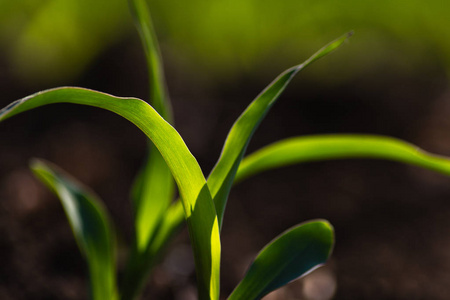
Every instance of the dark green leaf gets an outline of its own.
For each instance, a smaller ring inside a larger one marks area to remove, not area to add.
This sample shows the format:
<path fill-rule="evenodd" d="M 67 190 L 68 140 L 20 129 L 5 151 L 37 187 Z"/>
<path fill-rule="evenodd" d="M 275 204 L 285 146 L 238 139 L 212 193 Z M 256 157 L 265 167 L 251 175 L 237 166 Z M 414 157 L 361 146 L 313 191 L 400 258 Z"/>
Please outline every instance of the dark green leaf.
<path fill-rule="evenodd" d="M 39 160 L 35 160 L 31 162 L 31 167 L 36 176 L 54 192 L 60 199 L 70 224 L 79 247 L 87 262 L 89 269 L 92 299 L 98 300 L 107 299 L 117 299 L 116 277 L 114 239 L 112 232 L 112 227 L 106 210 L 96 196 L 85 187 L 71 178 L 58 168 L 49 164 Z"/>
<path fill-rule="evenodd" d="M 332 226 L 326 221 L 319 220 L 301 224 L 285 232 L 266 246 L 258 255 L 250 267 L 244 278 L 229 297 L 230 300 L 248 300 L 259 299 L 274 290 L 296 279 L 317 267 L 326 262 L 331 253 L 334 242 L 334 235 Z"/>

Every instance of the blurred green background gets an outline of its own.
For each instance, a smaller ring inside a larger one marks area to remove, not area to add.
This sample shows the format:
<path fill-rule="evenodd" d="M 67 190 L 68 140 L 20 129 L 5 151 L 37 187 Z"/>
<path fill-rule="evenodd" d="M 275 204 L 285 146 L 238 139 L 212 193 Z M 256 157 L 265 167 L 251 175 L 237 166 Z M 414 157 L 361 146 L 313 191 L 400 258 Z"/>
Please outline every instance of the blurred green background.
<path fill-rule="evenodd" d="M 450 67 L 450 0 L 315 1 L 299 0 L 219 0 L 203 1 L 149 0 L 156 31 L 159 36 L 177 128 L 207 174 L 216 161 L 229 128 L 249 102 L 280 72 L 301 62 L 323 45 L 353 29 L 356 33 L 341 49 L 311 66 L 295 79 L 261 125 L 249 147 L 250 152 L 276 140 L 299 135 L 345 132 L 389 135 L 409 141 L 429 151 L 450 156 L 450 93 L 448 82 Z M 337 243 L 330 264 L 274 295 L 270 299 L 329 299 L 333 293 L 336 299 L 450 299 L 450 227 L 449 178 L 394 163 L 374 161 L 340 161 L 309 164 L 269 172 L 239 185 L 231 194 L 223 231 L 222 295 L 227 295 L 238 282 L 251 258 L 276 235 L 300 221 L 316 218 L 327 218 L 336 227 Z M 129 123 L 109 113 L 82 106 L 54 105 L 18 116 L 0 125 L 0 299 L 87 299 L 84 264 L 58 201 L 33 179 L 26 164 L 31 157 L 40 157 L 56 163 L 97 192 L 105 202 L 119 231 L 119 246 L 130 240 L 133 222 L 128 189 L 145 156 L 146 144 L 144 136 Z M 0 0 L 0 106 L 43 89 L 63 85 L 83 86 L 122 96 L 147 97 L 146 63 L 125 0 Z M 192 299 L 195 284 L 188 239 L 185 231 L 169 251 L 167 257 L 151 279 L 146 299 Z M 119 254 L 123 262 L 124 252 L 120 247 Z"/>
<path fill-rule="evenodd" d="M 328 66 L 316 67 L 310 75 L 324 81 L 346 80 L 378 70 L 382 66 L 388 66 L 400 74 L 418 74 L 431 65 L 438 65 L 446 70 L 450 69 L 450 2 L 442 0 L 431 0 L 426 2 L 414 0 L 380 1 L 332 0 L 312 1 L 223 0 L 219 1 L 203 1 L 150 0 L 154 20 L 163 49 L 182 61 L 188 61 L 198 74 L 208 73 L 208 77 L 230 80 L 244 73 L 255 75 L 261 72 L 272 74 L 274 70 L 297 63 L 327 42 L 350 30 L 355 30 L 356 36 L 352 41 L 352 47 L 348 47 L 334 65 L 339 67 L 339 76 L 330 76 L 330 72 L 336 75 Z M 18 78 L 29 81 L 60 82 L 80 75 L 96 58 L 113 44 L 122 41 L 133 32 L 125 0 L 20 0 L 14 1 L 0 0 L 0 51 Z"/>

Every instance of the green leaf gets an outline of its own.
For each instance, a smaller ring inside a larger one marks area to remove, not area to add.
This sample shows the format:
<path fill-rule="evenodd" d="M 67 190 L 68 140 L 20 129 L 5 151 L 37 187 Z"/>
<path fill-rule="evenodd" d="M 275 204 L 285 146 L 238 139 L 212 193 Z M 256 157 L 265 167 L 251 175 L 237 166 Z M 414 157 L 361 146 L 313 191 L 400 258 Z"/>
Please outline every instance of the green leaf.
<path fill-rule="evenodd" d="M 450 158 L 445 157 L 432 154 L 422 150 L 416 146 L 398 139 L 384 136 L 343 134 L 337 134 L 333 135 L 319 135 L 289 138 L 276 142 L 261 149 L 247 156 L 242 160 L 237 172 L 234 183 L 238 183 L 267 170 L 273 169 L 298 163 L 337 159 L 383 159 L 406 163 L 441 173 L 450 176 Z M 177 224 L 181 223 L 183 219 L 183 215 L 180 210 L 173 209 L 171 218 L 173 221 L 172 227 L 177 228 Z M 181 206 L 181 202 L 173 205 Z"/>
<path fill-rule="evenodd" d="M 208 185 L 215 204 L 219 221 L 219 225 L 221 228 L 224 213 L 229 192 L 239 165 L 248 144 L 254 132 L 272 106 L 296 74 L 303 69 L 315 61 L 331 52 L 343 44 L 352 33 L 348 33 L 320 49 L 302 64 L 292 67 L 281 74 L 268 86 L 262 92 L 247 108 L 234 124 L 229 133 L 226 140 L 220 157 L 216 165 L 212 171 L 208 179 Z"/>
<path fill-rule="evenodd" d="M 170 103 L 167 94 L 167 90 L 164 78 L 164 72 L 157 37 L 153 28 L 150 12 L 146 0 L 128 0 L 129 6 L 142 41 L 147 59 L 147 64 L 149 76 L 150 96 L 150 104 L 160 113 L 162 117 L 170 123 L 173 123 L 173 118 Z"/>
<path fill-rule="evenodd" d="M 149 141 L 148 150 L 148 156 L 143 168 L 138 175 L 133 186 L 132 196 L 134 211 L 135 234 L 126 269 L 121 286 L 121 299 L 134 299 L 143 288 L 151 267 L 155 264 L 156 257 L 149 249 L 154 242 L 155 236 L 160 230 L 161 224 L 166 217 L 167 210 L 174 196 L 174 183 L 171 172 L 157 148 Z M 184 219 L 184 212 L 181 205 L 180 216 L 180 224 Z"/>
<path fill-rule="evenodd" d="M 196 265 L 199 299 L 218 299 L 219 294 L 220 262 L 220 242 L 218 222 L 213 201 L 204 177 L 197 162 L 188 149 L 178 132 L 168 123 L 149 105 L 143 101 L 135 98 L 120 98 L 86 89 L 76 88 L 58 88 L 37 93 L 17 101 L 0 111 L 0 121 L 4 120 L 19 113 L 41 106 L 54 103 L 71 103 L 89 105 L 112 111 L 132 122 L 146 134 L 159 150 L 170 169 L 179 189 L 186 217 Z"/>
<path fill-rule="evenodd" d="M 230 296 L 229 300 L 248 300 L 259 299 L 274 290 L 296 279 L 317 267 L 326 262 L 331 253 L 334 242 L 334 234 L 332 226 L 327 221 L 319 220 L 301 224 L 285 232 L 266 246 L 258 255 L 250 267 L 243 279 Z"/>
<path fill-rule="evenodd" d="M 161 259 L 167 249 L 170 240 L 178 231 L 184 223 L 183 224 L 184 211 L 180 200 L 176 204 L 170 206 L 167 210 L 163 218 L 159 224 L 155 233 L 154 237 L 148 245 L 148 247 L 144 253 L 136 253 L 132 256 L 130 258 L 127 265 L 127 274 L 125 279 L 128 281 L 122 285 L 121 294 L 121 299 L 127 300 L 136 298 L 143 286 L 147 277 L 151 272 L 152 267 Z"/>
<path fill-rule="evenodd" d="M 162 221 L 159 227 L 154 239 L 150 245 L 147 251 L 147 255 L 150 257 L 157 257 L 161 256 L 167 244 L 170 239 L 177 231 L 183 224 L 182 219 L 183 214 L 183 210 L 182 206 L 179 201 L 169 207 L 166 213 L 165 217 Z"/>
<path fill-rule="evenodd" d="M 450 177 L 450 158 L 435 155 L 428 153 L 413 145 L 398 139 L 383 136 L 363 135 L 335 134 L 337 135 L 321 135 L 290 138 L 276 142 L 261 149 L 244 158 L 240 166 L 235 179 L 238 182 L 263 171 L 288 165 L 305 162 L 322 160 L 354 158 L 386 159 L 410 164 L 439 172 Z"/>
<path fill-rule="evenodd" d="M 149 248 L 172 200 L 174 195 L 174 183 L 171 173 L 159 151 L 153 144 L 149 141 L 148 157 L 134 184 L 132 196 L 135 215 L 135 237 L 124 277 L 122 283 L 122 299 L 134 299 L 143 286 L 151 267 L 154 263 L 154 257 Z M 150 103 L 161 116 L 170 123 L 173 123 L 171 107 L 164 78 L 163 66 L 156 35 L 153 28 L 149 9 L 146 0 L 129 0 L 128 2 L 145 50 L 149 77 L 150 95 Z"/>
<path fill-rule="evenodd" d="M 141 253 L 147 248 L 152 237 L 166 210 L 173 199 L 174 189 L 172 176 L 163 158 L 156 147 L 150 143 L 147 161 L 138 177 L 138 181 L 135 183 L 133 195 L 135 213 L 136 241 L 137 251 Z M 154 109 L 166 120 L 170 123 L 173 123 L 170 102 L 167 95 L 161 56 L 156 35 L 153 28 L 149 9 L 146 0 L 129 0 L 128 3 L 143 44 L 147 60 L 147 64 L 149 77 L 150 95 L 150 102 Z"/>
<path fill-rule="evenodd" d="M 172 176 L 157 148 L 150 144 L 148 158 L 144 168 L 138 178 L 139 179 L 135 186 L 133 196 L 135 208 L 135 219 L 137 246 L 139 252 L 145 251 L 164 213 L 173 199 L 174 190 Z M 129 0 L 128 2 L 145 50 L 149 77 L 150 95 L 150 103 L 160 115 L 170 123 L 173 123 L 170 102 L 167 95 L 161 56 L 156 35 L 153 28 L 149 9 L 146 0 Z"/>
<path fill-rule="evenodd" d="M 81 252 L 86 258 L 89 270 L 91 287 L 91 293 L 92 299 L 98 300 L 105 299 L 117 299 L 116 277 L 114 239 L 112 228 L 107 212 L 97 197 L 85 187 L 77 182 L 55 166 L 40 160 L 32 160 L 31 167 L 36 176 L 54 192 L 60 199 Z"/>
<path fill-rule="evenodd" d="M 174 186 L 171 173 L 163 158 L 156 147 L 149 145 L 149 152 L 147 160 L 143 169 L 138 176 L 134 185 L 132 196 L 134 206 L 135 216 L 136 244 L 136 250 L 141 253 L 145 252 L 173 198 L 174 192 Z"/>

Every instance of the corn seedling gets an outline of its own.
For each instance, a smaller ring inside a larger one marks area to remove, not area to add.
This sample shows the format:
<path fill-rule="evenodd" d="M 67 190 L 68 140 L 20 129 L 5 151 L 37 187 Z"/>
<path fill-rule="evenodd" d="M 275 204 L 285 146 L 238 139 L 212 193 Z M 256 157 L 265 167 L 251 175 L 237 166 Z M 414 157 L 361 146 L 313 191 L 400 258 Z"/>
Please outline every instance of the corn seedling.
<path fill-rule="evenodd" d="M 111 111 L 134 123 L 148 138 L 148 158 L 134 184 L 131 194 L 134 211 L 134 240 L 130 248 L 128 262 L 120 285 L 117 280 L 115 238 L 112 222 L 100 199 L 87 188 L 53 164 L 40 160 L 32 160 L 31 168 L 35 175 L 55 193 L 61 201 L 81 252 L 84 256 L 88 266 L 90 282 L 90 294 L 92 299 L 137 299 L 153 267 L 161 256 L 169 240 L 183 224 L 187 225 L 195 260 L 198 295 L 199 299 L 219 300 L 220 290 L 220 263 L 221 251 L 220 234 L 229 193 L 233 184 L 266 170 L 308 161 L 347 158 L 372 158 L 393 160 L 419 166 L 450 175 L 450 161 L 445 158 L 431 155 L 405 142 L 387 137 L 363 135 L 329 135 L 298 137 L 282 140 L 244 157 L 248 143 L 260 123 L 295 75 L 315 61 L 333 51 L 344 43 L 351 34 L 346 34 L 322 48 L 303 63 L 284 71 L 255 98 L 233 125 L 226 139 L 221 155 L 210 175 L 206 178 L 197 162 L 174 127 L 170 104 L 166 89 L 161 59 L 146 0 L 129 0 L 129 4 L 142 40 L 148 64 L 150 95 L 149 103 L 135 98 L 121 98 L 91 90 L 73 87 L 56 88 L 39 92 L 12 103 L 0 111 L 0 122 L 17 114 L 42 106 L 55 103 L 70 103 L 93 106 Z M 314 220 L 298 224 L 284 232 L 262 249 L 249 268 L 247 273 L 228 298 L 234 300 L 260 299 L 272 291 L 298 278 L 326 262 L 330 255 L 334 244 L 334 234 L 332 226 L 326 220 Z M 181 198 L 172 203 L 176 187 Z"/>

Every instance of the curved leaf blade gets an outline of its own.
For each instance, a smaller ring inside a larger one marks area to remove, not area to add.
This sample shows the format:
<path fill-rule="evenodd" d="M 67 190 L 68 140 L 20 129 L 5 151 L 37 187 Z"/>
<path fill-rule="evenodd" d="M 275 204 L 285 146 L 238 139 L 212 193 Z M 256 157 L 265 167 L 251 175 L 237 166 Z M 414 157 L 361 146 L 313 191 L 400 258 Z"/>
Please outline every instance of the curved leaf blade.
<path fill-rule="evenodd" d="M 320 135 L 290 138 L 276 142 L 257 151 L 244 158 L 240 166 L 235 179 L 238 182 L 263 171 L 284 166 L 305 162 L 335 159 L 353 159 L 358 158 L 385 159 L 414 165 L 439 172 L 450 177 L 450 158 L 431 154 L 413 145 L 398 139 L 384 136 L 366 135 L 337 134 L 335 135 Z"/>
<path fill-rule="evenodd" d="M 318 220 L 304 223 L 286 231 L 266 246 L 257 256 L 243 279 L 229 297 L 230 300 L 248 300 L 259 299 L 274 290 L 302 276 L 326 262 L 331 253 L 334 243 L 334 232 L 331 224 L 324 220 Z"/>
<path fill-rule="evenodd" d="M 77 88 L 58 88 L 40 92 L 17 101 L 0 111 L 0 121 L 4 120 L 17 114 L 41 106 L 56 103 L 70 103 L 94 106 L 115 112 L 133 123 L 144 132 L 157 147 L 171 171 L 179 189 L 193 249 L 196 266 L 198 290 L 200 299 L 218 299 L 219 294 L 220 262 L 220 240 L 217 216 L 212 198 L 204 177 L 199 165 L 188 149 L 178 132 L 168 123 L 149 105 L 144 101 L 134 98 L 120 98 L 87 89 Z"/>
<path fill-rule="evenodd" d="M 57 195 L 61 202 L 65 211 L 78 245 L 87 262 L 90 276 L 91 298 L 97 300 L 104 299 L 117 299 L 116 273 L 115 260 L 115 245 L 112 227 L 106 210 L 96 196 L 86 188 L 55 166 L 40 160 L 33 160 L 31 163 L 31 168 L 35 175 L 39 179 L 51 190 Z"/>
<path fill-rule="evenodd" d="M 290 68 L 282 73 L 257 96 L 233 125 L 227 137 L 220 157 L 216 165 L 208 178 L 208 183 L 216 208 L 219 221 L 219 226 L 221 227 L 224 213 L 229 192 L 233 182 L 236 172 L 250 140 L 258 126 L 270 109 L 295 75 L 315 61 L 333 51 L 343 44 L 352 34 L 352 31 L 325 46 L 314 54 L 302 64 Z"/>
<path fill-rule="evenodd" d="M 136 219 L 135 217 L 136 229 L 137 247 L 139 252 L 143 252 L 148 245 L 151 238 L 165 211 L 173 199 L 174 190 L 172 176 L 163 159 L 158 150 L 151 143 L 149 146 L 149 154 L 145 165 L 139 176 L 134 188 L 133 198 L 135 207 Z M 170 102 L 168 97 L 160 51 L 157 38 L 153 26 L 149 9 L 146 0 L 128 0 L 129 7 L 142 42 L 145 52 L 149 77 L 150 97 L 149 102 L 158 113 L 166 120 L 170 123 L 173 123 L 173 119 Z"/>
<path fill-rule="evenodd" d="M 147 248 L 153 235 L 165 212 L 173 199 L 174 189 L 172 176 L 161 155 L 154 145 L 149 143 L 149 154 L 143 169 L 139 175 L 134 187 L 132 196 L 135 210 L 136 247 L 138 252 L 141 253 Z M 146 0 L 129 0 L 128 3 L 142 42 L 145 52 L 149 77 L 150 97 L 150 103 L 161 116 L 171 124 L 173 120 L 170 103 L 167 93 L 161 57 L 157 38 L 153 28 L 150 12 Z"/>
<path fill-rule="evenodd" d="M 432 154 L 422 150 L 416 146 L 401 140 L 385 136 L 365 135 L 343 134 L 337 134 L 333 135 L 319 135 L 290 138 L 276 142 L 261 149 L 245 157 L 242 161 L 236 174 L 235 183 L 240 182 L 260 173 L 268 170 L 299 163 L 337 159 L 384 159 L 413 165 L 438 172 L 445 175 L 450 176 L 450 158 L 445 157 Z M 182 209 L 180 211 L 181 202 L 173 204 L 179 209 L 172 209 L 170 215 L 170 221 L 166 220 L 167 225 L 172 231 L 179 227 L 183 219 Z"/>
<path fill-rule="evenodd" d="M 122 283 L 122 299 L 133 299 L 143 287 L 150 267 L 154 264 L 153 257 L 148 248 L 150 247 L 174 195 L 174 184 L 172 175 L 163 158 L 155 146 L 149 141 L 147 159 L 133 186 L 132 198 L 134 207 L 135 235 L 132 251 L 129 256 L 129 262 Z M 149 102 L 162 117 L 170 123 L 173 123 L 173 117 L 164 76 L 162 61 L 157 38 L 153 28 L 150 12 L 146 0 L 129 0 L 128 3 L 142 42 L 145 52 L 149 79 L 150 95 Z"/>

